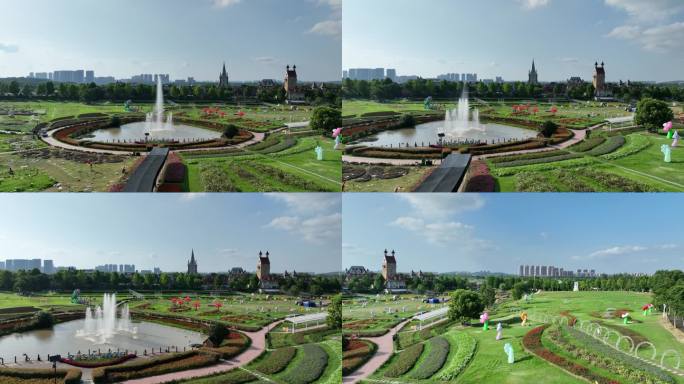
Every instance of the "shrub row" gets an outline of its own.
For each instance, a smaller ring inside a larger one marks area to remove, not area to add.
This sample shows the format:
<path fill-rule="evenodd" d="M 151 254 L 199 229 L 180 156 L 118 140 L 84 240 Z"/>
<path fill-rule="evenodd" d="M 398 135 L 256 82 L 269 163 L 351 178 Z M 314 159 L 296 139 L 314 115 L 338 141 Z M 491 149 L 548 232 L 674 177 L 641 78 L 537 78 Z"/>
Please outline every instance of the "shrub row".
<path fill-rule="evenodd" d="M 430 378 L 442 368 L 448 356 L 450 348 L 450 343 L 442 336 L 431 339 L 429 342 L 429 351 L 427 355 L 411 374 L 411 378 L 421 380 Z"/>
<path fill-rule="evenodd" d="M 566 359 L 554 353 L 542 345 L 541 337 L 549 325 L 543 325 L 530 330 L 523 338 L 522 343 L 527 350 L 541 358 L 573 374 L 581 377 L 593 383 L 604 384 L 619 384 L 619 382 L 609 379 L 594 373 L 587 368 Z"/>
<path fill-rule="evenodd" d="M 511 155 L 506 155 L 494 157 L 487 159 L 491 162 L 496 164 L 500 163 L 504 163 L 512 161 L 523 160 L 537 159 L 556 156 L 568 153 L 566 151 L 558 150 L 548 150 L 546 151 L 536 152 L 523 154 Z"/>
<path fill-rule="evenodd" d="M 648 137 L 642 135 L 633 135 L 627 136 L 627 144 L 618 150 L 612 153 L 604 155 L 601 157 L 607 160 L 614 160 L 633 155 L 649 147 L 651 143 Z"/>
<path fill-rule="evenodd" d="M 390 363 L 385 371 L 384 375 L 385 377 L 396 378 L 403 375 L 413 368 L 423 351 L 425 345 L 421 344 L 416 344 L 406 349 L 402 352 L 396 355 L 394 359 Z"/>
<path fill-rule="evenodd" d="M 220 358 L 219 354 L 203 351 L 194 350 L 186 352 L 167 355 L 122 365 L 94 369 L 92 373 L 94 383 L 111 383 L 134 379 L 160 375 L 173 372 L 203 367 L 216 364 Z"/>
<path fill-rule="evenodd" d="M 80 369 L 70 369 L 66 370 L 62 369 L 58 369 L 55 376 L 55 371 L 51 369 L 28 369 L 6 368 L 0 368 L 0 381 L 4 384 L 18 384 L 42 380 L 46 383 L 52 383 L 56 376 L 63 384 L 80 384 L 82 373 Z"/>
<path fill-rule="evenodd" d="M 255 368 L 256 370 L 265 374 L 275 374 L 284 370 L 296 355 L 297 349 L 293 347 L 284 347 L 271 352 L 261 361 L 258 364 Z"/>
<path fill-rule="evenodd" d="M 594 156 L 600 156 L 608 154 L 614 152 L 625 144 L 626 140 L 625 140 L 624 136 L 614 136 L 609 138 L 602 144 L 593 149 L 586 152 L 587 155 Z"/>
<path fill-rule="evenodd" d="M 595 136 L 586 139 L 567 148 L 570 150 L 577 152 L 585 152 L 590 150 L 604 143 L 607 140 L 603 137 L 599 136 Z"/>
<path fill-rule="evenodd" d="M 492 170 L 493 175 L 501 177 L 504 176 L 511 176 L 523 172 L 531 172 L 546 171 L 561 168 L 570 168 L 588 165 L 595 163 L 596 160 L 589 158 L 578 158 L 576 159 L 569 160 L 561 162 L 537 164 L 527 166 L 496 168 Z"/>
<path fill-rule="evenodd" d="M 304 356 L 299 361 L 296 366 L 283 377 L 284 382 L 295 384 L 306 384 L 314 382 L 323 374 L 328 363 L 328 355 L 324 348 L 316 344 L 308 344 L 301 347 Z"/>
<path fill-rule="evenodd" d="M 566 153 L 553 156 L 529 159 L 516 160 L 497 164 L 497 167 L 502 168 L 522 166 L 550 163 L 555 162 L 574 159 L 582 157 L 582 155 L 571 153 Z"/>
<path fill-rule="evenodd" d="M 496 182 L 494 178 L 491 174 L 488 166 L 486 162 L 481 160 L 472 161 L 469 171 L 470 175 L 467 184 L 465 188 L 465 192 L 495 192 L 496 186 Z"/>
<path fill-rule="evenodd" d="M 451 353 L 452 357 L 449 358 L 450 363 L 444 371 L 439 375 L 438 379 L 442 381 L 450 381 L 455 379 L 466 367 L 474 355 L 477 345 L 477 341 L 471 336 L 465 333 L 457 333 L 454 337 L 456 348 L 455 353 Z"/>
<path fill-rule="evenodd" d="M 343 351 L 342 372 L 343 376 L 347 376 L 355 371 L 369 360 L 375 353 L 377 349 L 377 345 L 371 341 L 365 340 L 354 340 L 349 343 L 362 343 L 364 346 L 348 351 Z"/>

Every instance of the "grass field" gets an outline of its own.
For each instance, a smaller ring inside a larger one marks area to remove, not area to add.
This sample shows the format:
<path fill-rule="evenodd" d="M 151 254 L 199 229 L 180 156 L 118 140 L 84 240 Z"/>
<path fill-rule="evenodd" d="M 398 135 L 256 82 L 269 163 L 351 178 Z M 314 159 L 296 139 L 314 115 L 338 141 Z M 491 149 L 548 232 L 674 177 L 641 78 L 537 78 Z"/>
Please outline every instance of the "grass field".
<path fill-rule="evenodd" d="M 484 331 L 479 323 L 473 321 L 471 327 L 456 324 L 436 325 L 426 331 L 413 331 L 409 325 L 398 334 L 397 340 L 414 338 L 419 344 L 398 342 L 395 346 L 403 344 L 405 349 L 397 351 L 386 364 L 373 374 L 365 383 L 385 382 L 400 383 L 432 383 L 436 382 L 475 383 L 488 382 L 520 384 L 538 381 L 541 376 L 545 382 L 562 384 L 586 382 L 579 378 L 527 351 L 522 344 L 523 337 L 531 330 L 542 323 L 537 322 L 544 314 L 555 317 L 572 316 L 583 322 L 597 322 L 624 335 L 631 335 L 637 340 L 646 340 L 654 344 L 658 352 L 657 364 L 663 351 L 672 350 L 684 355 L 684 345 L 663 325 L 660 313 L 644 316 L 639 308 L 653 300 L 650 294 L 629 292 L 584 292 L 544 292 L 535 294 L 529 302 L 508 300 L 491 311 L 490 330 Z M 417 298 L 409 295 L 402 295 L 396 300 L 368 297 L 353 301 L 347 300 L 343 309 L 345 325 L 371 319 L 388 319 L 382 311 L 394 310 L 403 313 L 404 309 L 409 316 L 427 309 Z M 564 350 L 545 335 L 542 339 L 544 346 L 566 358 L 588 368 L 591 372 L 625 383 L 639 383 L 632 376 L 626 377 L 623 371 L 615 371 L 615 367 L 594 366 Z M 633 320 L 627 325 L 623 325 L 619 316 L 609 315 L 617 310 L 628 310 Z M 515 363 L 509 365 L 503 349 L 504 343 L 510 343 L 514 349 Z M 504 321 L 503 340 L 495 340 L 497 319 Z M 528 321 L 528 326 L 521 326 L 519 316 L 522 311 L 528 312 L 532 321 Z M 650 359 L 653 350 L 647 346 L 638 350 L 641 358 Z M 673 383 L 683 383 L 683 378 L 660 370 L 661 373 L 669 375 Z M 677 361 L 672 355 L 664 360 L 667 366 L 673 366 Z M 622 353 L 615 350 L 610 353 L 611 359 Z M 431 376 L 419 380 L 427 371 Z M 446 340 L 447 352 L 443 350 Z M 613 348 L 601 343 L 597 342 L 607 348 Z M 611 339 L 614 344 L 617 337 Z"/>
<path fill-rule="evenodd" d="M 409 192 L 432 171 L 435 167 L 425 167 L 410 166 L 402 167 L 408 171 L 407 175 L 396 178 L 386 179 L 374 178 L 368 181 L 348 180 L 345 185 L 345 192 L 394 192 L 398 189 L 399 192 Z M 357 166 L 344 165 L 343 168 L 356 168 Z M 383 166 L 383 168 L 392 168 L 392 166 Z M 371 167 L 363 167 L 367 169 Z"/>

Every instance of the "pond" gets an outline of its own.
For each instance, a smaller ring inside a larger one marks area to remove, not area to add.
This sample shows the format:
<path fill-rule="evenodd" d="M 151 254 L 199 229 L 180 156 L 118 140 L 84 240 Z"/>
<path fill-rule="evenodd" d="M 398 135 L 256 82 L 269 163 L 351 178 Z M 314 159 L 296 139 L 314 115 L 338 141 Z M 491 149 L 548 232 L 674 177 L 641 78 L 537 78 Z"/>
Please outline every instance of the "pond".
<path fill-rule="evenodd" d="M 123 125 L 119 128 L 109 128 L 96 130 L 80 139 L 85 140 L 103 142 L 110 142 L 120 140 L 135 141 L 140 140 L 144 140 L 146 131 L 150 133 L 149 140 L 162 140 L 166 141 L 173 140 L 181 141 L 189 139 L 194 139 L 209 140 L 222 137 L 222 133 L 208 129 L 181 124 L 165 124 L 163 129 L 150 129 L 150 124 L 146 122 L 137 122 Z"/>
<path fill-rule="evenodd" d="M 438 140 L 438 133 L 445 131 L 444 126 L 444 121 L 437 121 L 418 125 L 413 128 L 405 128 L 380 132 L 360 141 L 365 145 L 383 147 L 396 147 L 401 144 L 406 145 L 408 142 L 412 147 L 416 142 L 419 146 L 431 144 L 436 144 Z M 481 123 L 478 128 L 470 129 L 446 134 L 445 140 L 450 141 L 462 141 L 467 140 L 482 141 L 487 140 L 489 143 L 514 139 L 522 140 L 537 137 L 538 131 L 493 123 Z"/>
<path fill-rule="evenodd" d="M 34 361 L 39 353 L 42 359 L 46 359 L 48 354 L 54 355 L 59 354 L 65 356 L 69 353 L 76 354 L 79 350 L 83 353 L 87 353 L 89 349 L 95 351 L 99 350 L 104 353 L 111 349 L 112 351 L 121 350 L 137 351 L 141 355 L 145 349 L 149 350 L 170 347 L 177 347 L 181 350 L 193 344 L 200 344 L 207 338 L 200 333 L 149 322 L 132 322 L 133 332 L 118 332 L 104 343 L 96 343 L 84 337 L 77 336 L 78 331 L 84 329 L 85 320 L 77 320 L 55 325 L 52 330 L 37 330 L 11 334 L 0 338 L 0 357 L 4 358 L 6 363 L 13 362 L 15 356 L 21 361 L 24 353 L 28 354 Z"/>

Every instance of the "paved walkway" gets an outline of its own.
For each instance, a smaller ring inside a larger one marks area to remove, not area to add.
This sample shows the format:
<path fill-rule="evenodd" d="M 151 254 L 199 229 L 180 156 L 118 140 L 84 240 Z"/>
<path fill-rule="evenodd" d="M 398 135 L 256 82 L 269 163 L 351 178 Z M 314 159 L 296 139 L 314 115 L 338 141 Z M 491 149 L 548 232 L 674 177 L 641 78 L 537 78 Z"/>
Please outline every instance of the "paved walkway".
<path fill-rule="evenodd" d="M 342 383 L 357 383 L 367 378 L 380 368 L 392 355 L 394 350 L 393 336 L 407 323 L 412 319 L 409 319 L 392 328 L 388 333 L 380 337 L 368 338 L 364 338 L 364 340 L 368 340 L 375 343 L 378 347 L 376 353 L 365 364 L 350 375 L 343 377 Z"/>
<path fill-rule="evenodd" d="M 157 384 L 164 383 L 176 380 L 182 380 L 211 375 L 229 371 L 235 368 L 244 366 L 250 363 L 265 351 L 266 347 L 266 334 L 272 329 L 282 322 L 282 320 L 273 323 L 256 332 L 244 332 L 252 341 L 251 345 L 246 351 L 235 357 L 229 360 L 222 360 L 219 364 L 207 367 L 197 369 L 178 372 L 140 379 L 126 381 L 123 383 L 134 384 Z"/>

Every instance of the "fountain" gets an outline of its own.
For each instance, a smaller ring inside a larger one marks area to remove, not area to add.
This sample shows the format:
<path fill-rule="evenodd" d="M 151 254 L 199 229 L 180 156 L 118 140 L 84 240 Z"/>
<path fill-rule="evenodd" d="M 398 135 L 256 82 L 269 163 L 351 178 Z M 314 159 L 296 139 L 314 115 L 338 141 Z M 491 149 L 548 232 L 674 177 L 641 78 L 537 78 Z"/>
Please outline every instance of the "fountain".
<path fill-rule="evenodd" d="M 166 121 L 164 121 L 165 114 L 164 105 L 163 85 L 162 84 L 161 76 L 157 76 L 156 100 L 154 110 L 146 114 L 146 132 L 155 132 L 169 130 L 173 130 L 173 117 L 171 112 L 166 117 Z"/>
<path fill-rule="evenodd" d="M 86 310 L 85 320 L 83 328 L 75 333 L 79 337 L 84 338 L 94 343 L 105 344 L 120 332 L 132 334 L 138 333 L 136 327 L 132 327 L 128 304 L 122 304 L 120 311 L 120 315 L 117 319 L 117 311 L 116 294 L 104 294 L 102 306 L 96 307 L 94 311 L 89 307 Z"/>
<path fill-rule="evenodd" d="M 464 83 L 463 91 L 456 109 L 448 110 L 447 109 L 442 133 L 451 138 L 459 138 L 468 137 L 467 133 L 470 131 L 477 131 L 484 132 L 486 128 L 480 124 L 479 113 L 479 109 L 473 109 L 471 117 L 468 92 L 468 85 Z"/>

